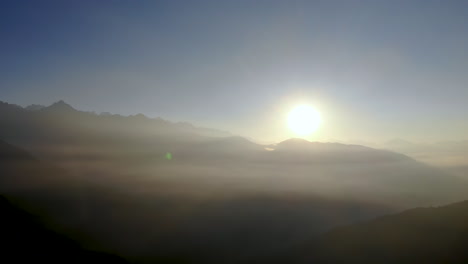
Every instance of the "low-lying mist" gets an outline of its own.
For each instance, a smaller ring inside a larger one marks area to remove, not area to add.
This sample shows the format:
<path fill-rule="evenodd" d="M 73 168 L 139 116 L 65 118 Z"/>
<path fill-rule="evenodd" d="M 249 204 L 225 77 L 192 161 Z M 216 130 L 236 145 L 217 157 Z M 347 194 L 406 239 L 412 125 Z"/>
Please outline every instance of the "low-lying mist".
<path fill-rule="evenodd" d="M 1 145 L 1 192 L 42 217 L 49 223 L 90 248 L 109 251 L 137 259 L 156 259 L 169 256 L 206 262 L 244 263 L 284 252 L 333 227 L 367 219 L 413 207 L 440 205 L 468 198 L 466 182 L 462 179 L 398 153 L 355 145 L 313 142 L 297 139 L 288 140 L 272 146 L 263 146 L 240 137 L 230 136 L 223 133 L 141 116 L 126 117 L 110 115 L 99 115 L 77 111 L 62 101 L 51 106 L 32 111 L 4 103 L 0 103 Z"/>

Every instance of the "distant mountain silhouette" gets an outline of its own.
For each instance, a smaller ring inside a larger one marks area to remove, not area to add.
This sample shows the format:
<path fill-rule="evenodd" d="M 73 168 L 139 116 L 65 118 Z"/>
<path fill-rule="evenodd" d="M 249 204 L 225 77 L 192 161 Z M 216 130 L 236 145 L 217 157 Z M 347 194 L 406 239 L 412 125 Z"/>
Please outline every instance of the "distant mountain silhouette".
<path fill-rule="evenodd" d="M 298 153 L 298 152 L 309 157 L 311 162 L 315 161 L 348 162 L 376 162 L 381 161 L 385 162 L 400 161 L 407 161 L 411 159 L 404 155 L 397 153 L 383 150 L 379 150 L 359 145 L 350 145 L 338 143 L 332 143 L 312 142 L 302 139 L 293 138 L 281 142 L 276 145 L 272 146 L 276 153 L 280 152 L 292 153 L 290 152 Z"/>
<path fill-rule="evenodd" d="M 62 100 L 61 100 L 49 105 L 51 106 L 41 108 L 40 110 L 44 112 L 50 112 L 61 113 L 63 114 L 69 112 L 73 112 L 77 111 L 77 110 L 73 108 L 73 107 Z"/>
<path fill-rule="evenodd" d="M 72 163 L 81 163 L 76 169 L 83 170 L 87 168 L 92 171 L 78 173 L 90 175 L 98 173 L 88 163 L 96 161 L 108 163 L 110 169 L 105 173 L 110 176 L 115 171 L 131 173 L 135 170 L 168 176 L 166 169 L 189 178 L 201 171 L 214 182 L 218 182 L 235 169 L 240 176 L 253 177 L 251 182 L 256 182 L 258 188 L 264 188 L 261 182 L 254 179 L 269 177 L 268 187 L 297 190 L 349 198 L 392 204 L 404 208 L 453 202 L 467 197 L 465 189 L 467 183 L 440 170 L 428 166 L 399 153 L 362 146 L 333 143 L 310 142 L 302 139 L 290 139 L 271 146 L 260 145 L 243 138 L 229 136 L 211 129 L 198 128 L 186 123 L 174 123 L 158 118 L 149 118 L 141 114 L 127 117 L 116 115 L 98 115 L 76 110 L 65 102 L 60 101 L 38 111 L 28 111 L 18 106 L 0 102 L 0 138 L 27 150 L 36 156 L 65 167 Z M 164 157 L 167 153 L 171 153 L 173 163 L 168 163 Z M 240 177 L 230 177 L 229 182 L 235 181 Z M 189 170 L 187 166 L 197 166 Z M 275 149 L 268 152 L 265 148 Z"/>
<path fill-rule="evenodd" d="M 131 139 L 134 143 L 144 141 L 144 145 L 151 139 L 163 143 L 177 136 L 184 141 L 192 141 L 207 137 L 231 136 L 229 133 L 213 129 L 199 128 L 187 123 L 174 123 L 158 118 L 148 118 L 141 114 L 127 117 L 118 115 L 98 115 L 77 110 L 62 100 L 35 111 L 29 111 L 16 105 L 0 102 L 0 122 L 2 129 L 0 133 L 0 138 L 7 141 L 31 150 L 45 142 L 49 145 L 54 144 L 92 144 L 96 142 L 103 143 L 111 141 L 115 144 L 121 141 L 125 142 Z"/>
<path fill-rule="evenodd" d="M 383 263 L 394 264 L 417 263 L 459 263 L 457 264 L 468 263 L 468 201 L 465 201 L 445 206 L 432 208 L 416 208 L 398 214 L 380 217 L 375 220 L 347 226 L 334 229 L 322 236 L 307 247 L 300 253 L 308 256 L 301 261 L 301 263 L 325 263 L 329 264 L 342 263 Z"/>
<path fill-rule="evenodd" d="M 64 102 L 58 102 L 50 106 L 34 111 L 6 103 L 0 103 L 0 138 L 9 143 L 0 142 L 0 193 L 21 201 L 22 207 L 51 223 L 70 237 L 94 250 L 117 252 L 128 259 L 154 260 L 170 259 L 195 263 L 262 263 L 263 258 L 281 254 L 332 228 L 417 206 L 438 205 L 468 198 L 466 182 L 398 153 L 356 145 L 314 142 L 297 139 L 286 140 L 273 146 L 260 145 L 241 137 L 234 137 L 215 130 L 199 128 L 187 123 L 173 123 L 160 118 L 149 118 L 141 114 L 126 117 L 112 114 L 96 114 L 79 111 Z"/>
<path fill-rule="evenodd" d="M 344 151 L 342 150 L 351 151 L 357 151 L 370 150 L 370 148 L 358 145 L 349 145 L 338 143 L 330 143 L 312 142 L 304 139 L 296 138 L 293 138 L 282 141 L 273 147 L 277 150 L 297 150 L 320 151 Z"/>
<path fill-rule="evenodd" d="M 428 164 L 442 168 L 464 179 L 468 179 L 468 141 L 464 140 L 450 141 L 444 141 L 429 143 L 415 143 L 400 139 L 394 139 L 383 144 L 382 147 L 397 152 L 403 153 Z"/>
<path fill-rule="evenodd" d="M 31 104 L 33 105 L 30 105 L 24 108 L 27 110 L 32 111 L 37 111 L 42 109 L 46 107 L 45 106 L 36 104 Z"/>

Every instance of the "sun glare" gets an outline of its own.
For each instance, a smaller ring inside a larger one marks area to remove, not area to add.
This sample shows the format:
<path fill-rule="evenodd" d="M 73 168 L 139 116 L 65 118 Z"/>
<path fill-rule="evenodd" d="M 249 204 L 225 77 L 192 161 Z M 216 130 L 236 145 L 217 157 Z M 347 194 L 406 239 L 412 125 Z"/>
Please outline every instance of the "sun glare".
<path fill-rule="evenodd" d="M 297 136 L 303 137 L 308 136 L 314 132 L 318 129 L 321 123 L 321 118 L 319 112 L 312 107 L 308 105 L 299 105 L 294 108 L 288 115 L 288 126 L 291 131 Z"/>

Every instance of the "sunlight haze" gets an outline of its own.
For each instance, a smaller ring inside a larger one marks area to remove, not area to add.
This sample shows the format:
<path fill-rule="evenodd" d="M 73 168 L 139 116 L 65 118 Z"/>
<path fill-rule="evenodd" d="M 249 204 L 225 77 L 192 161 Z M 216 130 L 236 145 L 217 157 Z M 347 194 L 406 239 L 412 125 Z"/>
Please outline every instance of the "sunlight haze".
<path fill-rule="evenodd" d="M 0 250 L 0 263 L 214 264 L 468 264 L 468 0 L 75 0 L 0 0 Z"/>
<path fill-rule="evenodd" d="M 228 131 L 263 142 L 278 142 L 291 136 L 289 129 L 284 127 L 281 111 L 275 111 L 292 97 L 316 100 L 327 107 L 317 106 L 326 117 L 327 125 L 314 135 L 313 140 L 330 141 L 362 141 L 383 142 L 396 138 L 434 142 L 449 139 L 466 140 L 468 132 L 466 121 L 468 91 L 466 82 L 468 31 L 463 25 L 466 19 L 466 5 L 461 0 L 448 5 L 443 1 L 212 1 L 141 1 L 139 5 L 128 2 L 78 1 L 68 4 L 51 1 L 30 2 L 26 8 L 14 1 L 3 3 L 0 21 L 7 26 L 1 28 L 2 40 L 0 47 L 2 100 L 21 105 L 38 104 L 48 105 L 61 99 L 82 110 L 130 115 L 141 113 L 147 116 L 187 122 Z"/>
<path fill-rule="evenodd" d="M 312 107 L 308 105 L 298 105 L 288 113 L 288 126 L 291 131 L 297 136 L 304 137 L 306 138 L 316 131 L 320 127 L 321 123 L 321 116 L 319 112 Z"/>

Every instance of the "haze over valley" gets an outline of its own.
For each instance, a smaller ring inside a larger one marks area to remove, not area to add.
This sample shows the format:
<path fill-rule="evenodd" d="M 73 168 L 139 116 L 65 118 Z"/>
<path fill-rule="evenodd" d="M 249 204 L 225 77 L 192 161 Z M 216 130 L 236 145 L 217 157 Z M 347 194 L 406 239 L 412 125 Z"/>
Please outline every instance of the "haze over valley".
<path fill-rule="evenodd" d="M 38 109 L 25 108 L 6 103 L 0 104 L 2 149 L 2 193 L 20 201 L 60 227 L 67 234 L 96 250 L 118 253 L 130 259 L 139 258 L 145 259 L 171 257 L 207 262 L 220 261 L 225 263 L 248 262 L 283 254 L 331 228 L 415 207 L 443 205 L 468 198 L 466 180 L 440 169 L 418 161 L 399 153 L 358 145 L 312 142 L 296 137 L 273 145 L 260 145 L 239 136 L 234 136 L 212 129 L 139 116 L 99 115 L 77 110 L 61 100 L 49 106 Z"/>
<path fill-rule="evenodd" d="M 9 0 L 0 2 L 0 263 L 121 263 L 144 264 L 341 264 L 468 263 L 468 43 L 468 1 L 404 0 L 380 1 L 354 0 L 234 0 L 163 0 L 107 1 Z"/>

